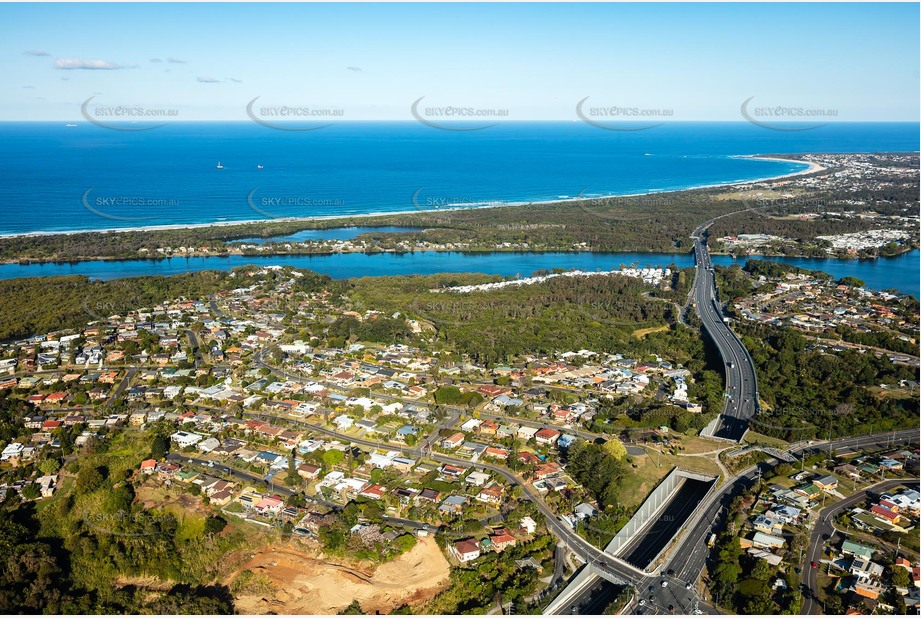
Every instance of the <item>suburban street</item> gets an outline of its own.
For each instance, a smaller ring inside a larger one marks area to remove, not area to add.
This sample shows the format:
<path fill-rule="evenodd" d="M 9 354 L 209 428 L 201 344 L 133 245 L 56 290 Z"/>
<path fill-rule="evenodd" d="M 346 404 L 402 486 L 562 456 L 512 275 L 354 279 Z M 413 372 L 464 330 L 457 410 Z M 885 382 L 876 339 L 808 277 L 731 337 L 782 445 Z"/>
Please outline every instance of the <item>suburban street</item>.
<path fill-rule="evenodd" d="M 893 480 L 878 483 L 871 486 L 823 509 L 818 516 L 815 527 L 810 537 L 810 541 L 803 569 L 803 591 L 804 601 L 800 613 L 805 615 L 816 614 L 820 615 L 824 613 L 818 598 L 818 590 L 817 579 L 821 564 L 824 544 L 837 533 L 834 523 L 835 517 L 841 512 L 867 499 L 868 494 L 877 494 L 901 485 L 917 485 L 917 481 Z M 819 568 L 810 568 L 813 562 L 819 564 Z"/>

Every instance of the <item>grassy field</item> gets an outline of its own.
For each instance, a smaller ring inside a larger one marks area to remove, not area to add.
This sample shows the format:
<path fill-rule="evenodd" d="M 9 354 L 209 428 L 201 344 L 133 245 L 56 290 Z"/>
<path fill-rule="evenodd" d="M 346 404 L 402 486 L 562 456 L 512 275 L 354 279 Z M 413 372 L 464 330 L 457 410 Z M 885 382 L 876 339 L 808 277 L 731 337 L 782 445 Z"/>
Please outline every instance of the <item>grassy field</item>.
<path fill-rule="evenodd" d="M 667 331 L 670 327 L 667 325 L 660 325 L 660 326 L 638 329 L 633 331 L 632 335 L 637 339 L 641 339 L 650 334 L 657 332 Z"/>
<path fill-rule="evenodd" d="M 623 505 L 630 508 L 639 506 L 659 482 L 663 478 L 675 467 L 704 474 L 715 476 L 722 474 L 714 461 L 703 457 L 688 456 L 678 456 L 647 449 L 647 455 L 639 457 L 631 457 L 634 467 L 620 485 L 620 500 Z"/>
<path fill-rule="evenodd" d="M 744 439 L 747 443 L 780 448 L 786 448 L 790 443 L 779 438 L 768 436 L 751 430 L 749 430 Z"/>

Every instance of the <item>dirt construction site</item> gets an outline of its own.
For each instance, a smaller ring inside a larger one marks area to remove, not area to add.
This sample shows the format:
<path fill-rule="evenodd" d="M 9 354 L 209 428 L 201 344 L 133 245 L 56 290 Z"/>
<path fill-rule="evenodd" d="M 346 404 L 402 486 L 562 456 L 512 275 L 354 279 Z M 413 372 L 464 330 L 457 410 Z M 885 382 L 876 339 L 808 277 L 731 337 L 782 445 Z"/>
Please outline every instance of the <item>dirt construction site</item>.
<path fill-rule="evenodd" d="M 237 612 L 243 614 L 335 614 L 356 599 L 366 613 L 387 613 L 405 604 L 417 605 L 428 600 L 447 587 L 449 580 L 449 564 L 433 539 L 421 539 L 410 551 L 373 569 L 364 569 L 328 560 L 294 544 L 274 544 L 261 548 L 225 579 L 224 583 L 229 586 L 247 569 L 266 584 L 259 593 L 242 593 L 234 599 Z"/>

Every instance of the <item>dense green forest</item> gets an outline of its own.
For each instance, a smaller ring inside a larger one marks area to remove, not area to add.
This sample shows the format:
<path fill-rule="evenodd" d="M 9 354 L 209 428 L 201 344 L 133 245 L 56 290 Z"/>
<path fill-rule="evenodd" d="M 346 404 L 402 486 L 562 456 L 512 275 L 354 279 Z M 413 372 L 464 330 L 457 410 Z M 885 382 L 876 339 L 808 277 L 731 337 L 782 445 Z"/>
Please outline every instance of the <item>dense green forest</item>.
<path fill-rule="evenodd" d="M 688 349 L 692 332 L 676 324 L 675 307 L 670 303 L 643 297 L 653 289 L 639 280 L 618 276 L 558 277 L 536 284 L 484 292 L 462 293 L 428 291 L 472 282 L 457 275 L 434 275 L 423 277 L 364 278 L 353 280 L 349 294 L 356 306 L 404 313 L 434 327 L 435 340 L 488 365 L 505 362 L 517 355 L 529 353 L 549 353 L 580 349 L 636 355 L 659 354 L 682 363 L 692 361 L 697 350 Z M 633 335 L 635 331 L 670 324 L 670 328 L 638 338 Z M 676 273 L 676 286 L 685 290 L 690 280 L 688 273 Z M 471 281 L 479 283 L 496 279 L 482 277 Z"/>
<path fill-rule="evenodd" d="M 809 349 L 809 341 L 796 331 L 763 325 L 757 326 L 741 325 L 736 327 L 745 346 L 751 353 L 757 371 L 760 398 L 767 406 L 752 420 L 752 428 L 758 432 L 792 441 L 816 438 L 830 439 L 845 436 L 876 433 L 893 429 L 917 426 L 919 411 L 918 397 L 881 396 L 875 392 L 879 384 L 898 385 L 900 380 L 917 380 L 917 371 L 909 366 L 893 364 L 887 358 L 850 351 L 828 354 L 816 349 Z"/>
<path fill-rule="evenodd" d="M 117 434 L 111 445 L 104 440 L 74 460 L 66 459 L 64 451 L 45 451 L 42 461 L 25 466 L 46 470 L 61 466 L 62 487 L 53 499 L 39 503 L 24 502 L 11 490 L 0 505 L 0 610 L 7 613 L 59 613 L 90 614 L 157 613 L 227 614 L 233 612 L 232 596 L 226 587 L 214 583 L 226 553 L 245 546 L 251 533 L 227 525 L 223 519 L 191 511 L 179 515 L 169 510 L 146 510 L 134 500 L 139 481 L 132 475 L 138 460 L 152 454 L 151 446 L 156 428 L 145 433 Z M 139 582 L 152 577 L 168 585 L 149 588 Z"/>

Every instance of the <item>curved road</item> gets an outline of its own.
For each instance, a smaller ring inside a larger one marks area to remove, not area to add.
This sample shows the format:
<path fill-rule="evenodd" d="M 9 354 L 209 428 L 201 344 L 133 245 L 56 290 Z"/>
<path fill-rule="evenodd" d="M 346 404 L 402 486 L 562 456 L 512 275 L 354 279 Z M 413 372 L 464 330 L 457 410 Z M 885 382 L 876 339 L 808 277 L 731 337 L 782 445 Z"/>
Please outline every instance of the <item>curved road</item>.
<path fill-rule="evenodd" d="M 810 539 L 809 549 L 806 554 L 806 563 L 803 567 L 803 590 L 804 602 L 799 613 L 806 615 L 824 613 L 817 597 L 818 590 L 817 579 L 818 569 L 811 568 L 811 562 L 820 562 L 822 558 L 824 543 L 838 532 L 834 525 L 834 518 L 842 511 L 858 503 L 865 501 L 869 492 L 878 493 L 902 485 L 918 485 L 918 479 L 898 479 L 877 483 L 845 499 L 827 507 L 821 511 Z"/>
<path fill-rule="evenodd" d="M 712 262 L 702 237 L 715 219 L 711 219 L 698 227 L 693 233 L 696 273 L 690 294 L 693 298 L 696 309 L 704 328 L 717 348 L 724 365 L 725 385 L 727 397 L 724 409 L 719 417 L 701 434 L 737 442 L 742 439 L 748 428 L 748 422 L 758 409 L 758 391 L 754 366 L 749 353 L 725 322 L 718 298 Z"/>

